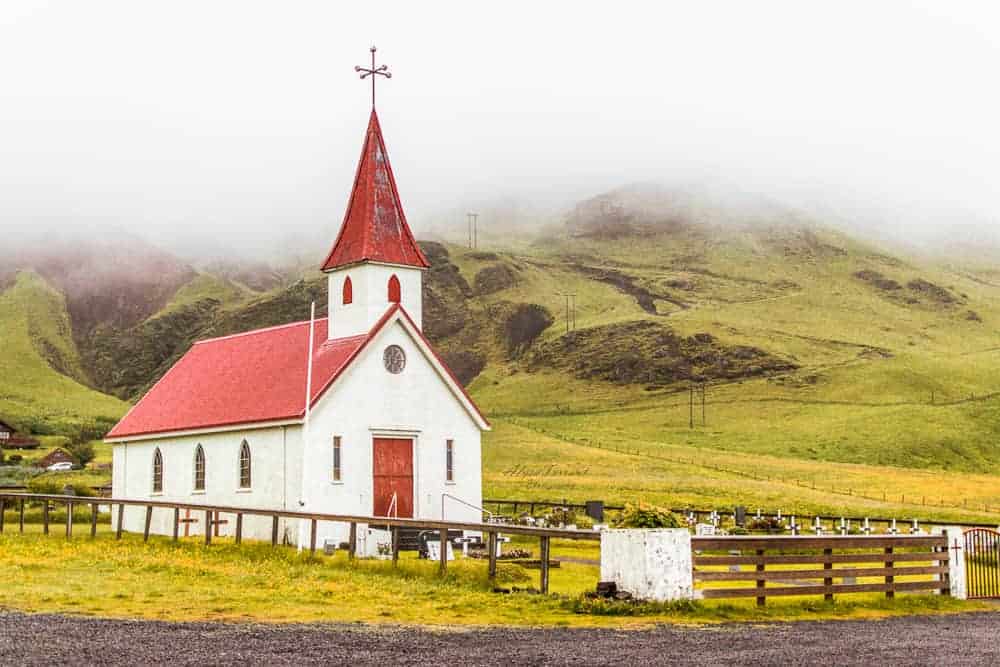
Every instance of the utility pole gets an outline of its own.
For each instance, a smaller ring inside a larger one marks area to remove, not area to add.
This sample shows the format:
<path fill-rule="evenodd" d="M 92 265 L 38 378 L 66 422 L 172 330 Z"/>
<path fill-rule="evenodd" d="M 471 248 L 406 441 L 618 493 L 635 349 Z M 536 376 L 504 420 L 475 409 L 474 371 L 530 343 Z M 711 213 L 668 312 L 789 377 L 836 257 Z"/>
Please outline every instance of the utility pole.
<path fill-rule="evenodd" d="M 694 428 L 694 385 L 692 384 L 689 388 L 689 428 L 692 429 Z"/>
<path fill-rule="evenodd" d="M 575 293 L 556 293 L 557 295 L 565 298 L 566 333 L 569 334 L 571 327 L 574 331 L 576 327 L 575 308 Z M 572 300 L 572 307 L 571 304 L 571 298 Z"/>
<path fill-rule="evenodd" d="M 702 411 L 702 425 L 706 427 L 706 389 L 707 385 L 703 382 L 701 387 Z"/>
<path fill-rule="evenodd" d="M 478 248 L 478 213 L 467 212 L 468 228 L 469 248 Z"/>

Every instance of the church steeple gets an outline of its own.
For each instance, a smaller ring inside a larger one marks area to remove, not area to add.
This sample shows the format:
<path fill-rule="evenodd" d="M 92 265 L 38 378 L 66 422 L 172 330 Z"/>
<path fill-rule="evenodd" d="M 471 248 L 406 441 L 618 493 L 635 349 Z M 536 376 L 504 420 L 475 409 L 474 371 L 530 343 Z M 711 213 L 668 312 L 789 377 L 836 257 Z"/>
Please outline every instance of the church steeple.
<path fill-rule="evenodd" d="M 379 76 L 390 78 L 387 66 L 376 66 L 373 46 L 371 67 L 356 67 L 362 78 L 372 77 L 373 105 L 352 191 L 343 222 L 333 247 L 322 266 L 328 277 L 329 318 L 328 337 L 334 339 L 367 333 L 395 303 L 402 306 L 419 329 L 422 325 L 422 274 L 430 265 L 414 238 L 405 218 L 374 106 L 374 80 Z"/>
<path fill-rule="evenodd" d="M 406 221 L 385 146 L 377 114 L 373 107 L 371 114 L 353 188 L 343 223 L 336 241 L 322 267 L 323 272 L 349 265 L 364 262 L 376 262 L 428 269 L 429 263 L 417 244 Z"/>

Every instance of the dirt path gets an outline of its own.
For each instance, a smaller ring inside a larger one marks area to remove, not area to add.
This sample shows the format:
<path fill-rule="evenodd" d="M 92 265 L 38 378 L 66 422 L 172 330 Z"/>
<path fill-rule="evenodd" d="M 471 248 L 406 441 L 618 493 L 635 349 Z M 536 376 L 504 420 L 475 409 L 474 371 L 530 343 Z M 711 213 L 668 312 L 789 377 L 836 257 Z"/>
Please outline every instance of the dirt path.
<path fill-rule="evenodd" d="M 782 665 L 975 665 L 1000 664 L 1000 645 L 995 638 L 1000 626 L 1000 613 L 898 618 L 883 621 L 805 622 L 791 624 L 731 625 L 702 628 L 662 627 L 647 631 L 494 628 L 485 630 L 436 632 L 405 628 L 372 628 L 361 626 L 280 626 L 109 620 L 0 612 L 0 665 L 106 665 L 291 664 L 412 665 L 444 664 L 461 665 L 706 665 L 729 664 Z"/>

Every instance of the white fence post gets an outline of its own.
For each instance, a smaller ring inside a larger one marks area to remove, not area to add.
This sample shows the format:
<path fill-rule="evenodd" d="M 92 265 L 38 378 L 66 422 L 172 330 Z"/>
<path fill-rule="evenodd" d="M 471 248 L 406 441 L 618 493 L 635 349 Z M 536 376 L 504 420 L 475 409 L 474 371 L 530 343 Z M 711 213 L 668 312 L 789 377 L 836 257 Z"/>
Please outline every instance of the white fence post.
<path fill-rule="evenodd" d="M 614 529 L 601 532 L 601 581 L 614 582 L 618 590 L 630 593 L 634 598 L 659 602 L 683 599 L 693 599 L 695 595 L 693 579 L 691 536 L 687 529 Z"/>
<path fill-rule="evenodd" d="M 964 600 L 968 598 L 967 583 L 964 530 L 958 526 L 949 526 L 942 530 L 947 539 L 950 593 L 952 598 Z"/>

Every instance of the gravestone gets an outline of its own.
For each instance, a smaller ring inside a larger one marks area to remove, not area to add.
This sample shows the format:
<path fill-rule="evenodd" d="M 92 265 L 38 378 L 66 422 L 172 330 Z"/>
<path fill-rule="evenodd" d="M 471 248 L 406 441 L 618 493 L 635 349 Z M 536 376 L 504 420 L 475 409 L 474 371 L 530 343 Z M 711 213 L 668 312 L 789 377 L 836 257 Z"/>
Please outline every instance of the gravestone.
<path fill-rule="evenodd" d="M 441 557 L 441 552 L 440 541 L 428 541 L 426 544 L 428 552 L 428 560 L 433 561 L 440 561 Z M 454 556 L 452 546 L 450 542 L 446 542 L 447 548 L 446 557 L 448 561 L 454 561 Z"/>
<path fill-rule="evenodd" d="M 712 524 L 702 524 L 700 523 L 695 525 L 696 531 L 696 536 L 716 536 L 716 526 Z"/>
<path fill-rule="evenodd" d="M 735 509 L 735 524 L 740 527 L 744 527 L 746 520 L 746 508 L 743 506 L 737 506 Z"/>
<path fill-rule="evenodd" d="M 586 506 L 585 512 L 588 517 L 599 523 L 604 521 L 604 502 L 599 500 L 597 501 L 586 501 L 585 508 Z"/>

